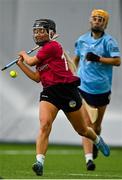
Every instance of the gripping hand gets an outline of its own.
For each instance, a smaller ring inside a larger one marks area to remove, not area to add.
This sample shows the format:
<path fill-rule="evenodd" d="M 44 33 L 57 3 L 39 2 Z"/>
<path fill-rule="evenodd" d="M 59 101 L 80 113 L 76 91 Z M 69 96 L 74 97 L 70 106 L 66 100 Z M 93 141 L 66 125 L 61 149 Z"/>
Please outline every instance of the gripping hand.
<path fill-rule="evenodd" d="M 87 61 L 98 62 L 99 62 L 100 58 L 101 57 L 91 52 L 88 52 L 86 55 L 86 57 Z"/>

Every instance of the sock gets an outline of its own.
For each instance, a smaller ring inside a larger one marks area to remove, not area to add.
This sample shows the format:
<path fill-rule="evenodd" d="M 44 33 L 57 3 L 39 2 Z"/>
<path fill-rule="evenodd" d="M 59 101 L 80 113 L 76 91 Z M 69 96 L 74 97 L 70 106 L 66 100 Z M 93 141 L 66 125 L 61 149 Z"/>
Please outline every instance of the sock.
<path fill-rule="evenodd" d="M 101 137 L 97 136 L 95 142 L 94 140 L 94 144 L 98 144 L 100 140 L 100 138 Z"/>
<path fill-rule="evenodd" d="M 87 153 L 86 155 L 85 153 L 86 162 L 87 164 L 89 160 L 92 160 L 93 162 L 93 157 L 92 153 Z"/>
<path fill-rule="evenodd" d="M 41 163 L 43 165 L 44 164 L 45 156 L 42 154 L 37 154 L 36 157 L 37 161 Z"/>

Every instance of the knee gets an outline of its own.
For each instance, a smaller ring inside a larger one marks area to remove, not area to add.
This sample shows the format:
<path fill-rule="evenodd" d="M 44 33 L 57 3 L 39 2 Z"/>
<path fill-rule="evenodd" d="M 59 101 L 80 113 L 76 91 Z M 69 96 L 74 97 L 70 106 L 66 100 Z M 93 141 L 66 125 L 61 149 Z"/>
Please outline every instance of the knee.
<path fill-rule="evenodd" d="M 94 128 L 88 127 L 83 130 L 81 131 L 83 132 L 77 133 L 80 135 L 88 138 L 94 135 L 95 135 L 95 133 L 93 129 Z"/>
<path fill-rule="evenodd" d="M 85 129 L 81 131 L 82 130 L 78 131 L 78 133 L 80 136 L 84 136 L 87 137 L 88 131 L 87 127 L 86 129 Z"/>

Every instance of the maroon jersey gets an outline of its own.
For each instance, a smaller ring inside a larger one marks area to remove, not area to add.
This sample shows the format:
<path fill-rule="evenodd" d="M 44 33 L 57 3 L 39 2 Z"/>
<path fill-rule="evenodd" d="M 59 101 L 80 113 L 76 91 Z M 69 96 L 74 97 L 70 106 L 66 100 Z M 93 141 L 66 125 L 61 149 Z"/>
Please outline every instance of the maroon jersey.
<path fill-rule="evenodd" d="M 56 84 L 63 83 L 70 83 L 78 80 L 79 78 L 76 76 L 74 76 L 70 69 L 69 70 L 67 62 L 63 54 L 63 50 L 61 45 L 57 42 L 55 41 L 51 41 L 49 42 L 48 42 L 37 52 L 36 57 L 38 58 L 39 62 L 39 63 L 36 67 L 36 68 L 40 75 L 42 85 L 44 86 L 42 87 L 48 87 Z"/>

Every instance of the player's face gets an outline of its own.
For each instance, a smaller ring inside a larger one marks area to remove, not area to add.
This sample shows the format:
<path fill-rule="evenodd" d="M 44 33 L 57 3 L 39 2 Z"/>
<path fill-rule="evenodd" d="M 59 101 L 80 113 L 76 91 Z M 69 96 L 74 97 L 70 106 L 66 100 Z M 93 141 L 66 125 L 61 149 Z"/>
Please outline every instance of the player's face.
<path fill-rule="evenodd" d="M 37 42 L 41 42 L 50 40 L 49 39 L 49 34 L 48 34 L 46 29 L 44 28 L 35 28 L 37 29 L 33 29 L 33 36 L 36 41 Z"/>
<path fill-rule="evenodd" d="M 100 30 L 100 32 L 104 31 L 105 27 L 105 19 L 103 17 L 99 16 L 94 16 L 92 17 L 91 17 L 90 21 L 91 25 L 91 29 L 97 32 L 98 31 L 99 32 Z"/>

